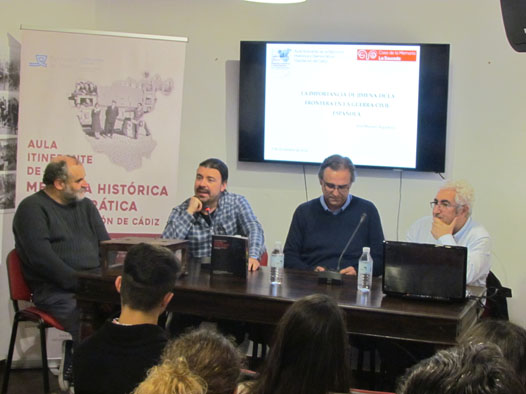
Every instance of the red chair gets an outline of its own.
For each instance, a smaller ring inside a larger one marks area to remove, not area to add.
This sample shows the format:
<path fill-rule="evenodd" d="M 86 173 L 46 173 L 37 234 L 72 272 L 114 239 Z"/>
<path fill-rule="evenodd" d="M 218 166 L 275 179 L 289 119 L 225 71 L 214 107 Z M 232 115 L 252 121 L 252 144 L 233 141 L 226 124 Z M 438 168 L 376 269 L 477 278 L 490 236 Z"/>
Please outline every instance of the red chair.
<path fill-rule="evenodd" d="M 53 317 L 47 313 L 33 306 L 29 306 L 23 309 L 19 308 L 18 301 L 25 301 L 30 302 L 32 294 L 23 276 L 20 257 L 14 248 L 8 255 L 6 263 L 7 267 L 10 295 L 15 313 L 7 358 L 5 366 L 4 377 L 1 394 L 6 394 L 7 390 L 18 326 L 18 323 L 22 321 L 28 321 L 36 323 L 40 331 L 42 366 L 44 389 L 44 393 L 49 393 L 49 384 L 45 328 L 54 327 L 60 330 L 64 330 L 63 326 Z"/>

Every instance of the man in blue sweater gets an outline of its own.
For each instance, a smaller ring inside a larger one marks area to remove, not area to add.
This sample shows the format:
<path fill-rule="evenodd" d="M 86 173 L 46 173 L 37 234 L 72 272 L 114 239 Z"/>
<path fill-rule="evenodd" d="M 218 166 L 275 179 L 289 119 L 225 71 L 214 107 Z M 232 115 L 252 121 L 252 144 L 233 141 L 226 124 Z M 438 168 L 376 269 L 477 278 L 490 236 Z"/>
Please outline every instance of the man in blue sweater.
<path fill-rule="evenodd" d="M 323 271 L 327 269 L 334 270 L 338 267 L 338 260 L 352 234 L 359 224 L 363 214 L 367 214 L 364 221 L 360 226 L 352 242 L 341 260 L 340 273 L 350 275 L 356 275 L 359 258 L 364 246 L 370 246 L 374 263 L 373 274 L 377 276 L 382 274 L 383 262 L 383 244 L 384 236 L 378 211 L 372 202 L 349 194 L 350 188 L 355 179 L 355 167 L 349 158 L 338 155 L 332 155 L 324 160 L 320 167 L 318 175 L 323 193 L 320 197 L 301 204 L 295 211 L 284 248 L 285 258 L 285 267 L 306 270 Z"/>

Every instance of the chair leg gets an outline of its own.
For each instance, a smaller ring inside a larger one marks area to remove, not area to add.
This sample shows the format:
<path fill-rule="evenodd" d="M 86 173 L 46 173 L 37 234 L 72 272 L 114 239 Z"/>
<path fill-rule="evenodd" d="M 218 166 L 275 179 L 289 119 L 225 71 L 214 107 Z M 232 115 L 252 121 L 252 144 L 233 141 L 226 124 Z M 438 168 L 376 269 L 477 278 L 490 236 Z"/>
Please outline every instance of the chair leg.
<path fill-rule="evenodd" d="M 5 366 L 4 377 L 2 385 L 1 394 L 5 394 L 7 393 L 9 378 L 14 350 L 15 342 L 16 342 L 17 330 L 19 321 L 17 316 L 15 313 L 9 347 L 8 354 Z"/>
<path fill-rule="evenodd" d="M 49 385 L 48 364 L 47 359 L 46 336 L 46 328 L 45 324 L 42 320 L 39 325 L 40 335 L 41 349 L 42 365 L 43 381 L 44 387 L 44 391 L 46 394 L 49 393 Z"/>

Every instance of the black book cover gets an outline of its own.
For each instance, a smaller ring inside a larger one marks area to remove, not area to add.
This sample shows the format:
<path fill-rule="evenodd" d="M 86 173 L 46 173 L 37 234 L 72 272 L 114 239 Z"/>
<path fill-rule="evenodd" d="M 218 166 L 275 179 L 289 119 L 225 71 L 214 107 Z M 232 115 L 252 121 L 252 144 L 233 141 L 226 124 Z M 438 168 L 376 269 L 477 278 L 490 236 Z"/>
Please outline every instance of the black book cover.
<path fill-rule="evenodd" d="M 248 238 L 239 236 L 227 235 L 212 235 L 212 242 L 211 267 L 213 273 L 230 273 L 243 278 L 246 278 L 248 258 Z"/>

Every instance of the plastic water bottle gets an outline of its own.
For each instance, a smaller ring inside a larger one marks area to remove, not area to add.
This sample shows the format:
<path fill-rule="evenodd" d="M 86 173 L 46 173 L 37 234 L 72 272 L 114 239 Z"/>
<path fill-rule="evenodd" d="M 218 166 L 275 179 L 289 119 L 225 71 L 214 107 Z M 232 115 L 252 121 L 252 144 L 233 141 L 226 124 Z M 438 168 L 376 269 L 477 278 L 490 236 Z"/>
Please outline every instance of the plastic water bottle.
<path fill-rule="evenodd" d="M 274 246 L 271 253 L 270 260 L 270 283 L 274 285 L 280 285 L 282 282 L 284 262 L 284 256 L 282 247 L 281 242 L 277 241 Z"/>
<path fill-rule="evenodd" d="M 359 260 L 358 270 L 357 285 L 357 289 L 362 292 L 369 292 L 371 288 L 372 284 L 373 260 L 371 256 L 369 247 L 363 247 L 363 251 L 361 256 Z"/>

